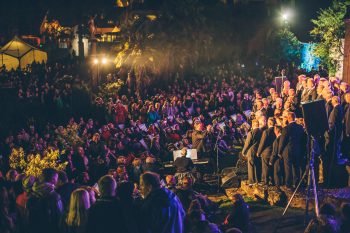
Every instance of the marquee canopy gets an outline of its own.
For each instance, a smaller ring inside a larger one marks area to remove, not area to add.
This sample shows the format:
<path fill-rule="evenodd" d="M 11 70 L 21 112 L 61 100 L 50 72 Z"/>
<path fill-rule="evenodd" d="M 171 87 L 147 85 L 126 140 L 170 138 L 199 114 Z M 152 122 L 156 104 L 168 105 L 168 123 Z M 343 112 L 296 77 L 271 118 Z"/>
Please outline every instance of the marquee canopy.
<path fill-rule="evenodd" d="M 6 65 L 6 70 L 16 69 L 19 67 L 24 70 L 28 64 L 32 64 L 34 61 L 40 63 L 45 62 L 46 64 L 47 58 L 47 53 L 36 48 L 28 44 L 15 36 L 13 39 L 0 49 L 0 66 Z"/>

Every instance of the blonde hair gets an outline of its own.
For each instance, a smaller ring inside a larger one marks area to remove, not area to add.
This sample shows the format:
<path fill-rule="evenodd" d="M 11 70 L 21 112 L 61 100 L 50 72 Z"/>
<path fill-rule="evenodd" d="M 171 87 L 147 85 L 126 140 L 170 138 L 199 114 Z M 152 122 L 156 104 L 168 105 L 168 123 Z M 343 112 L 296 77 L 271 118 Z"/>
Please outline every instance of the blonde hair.
<path fill-rule="evenodd" d="M 69 209 L 66 220 L 67 225 L 70 226 L 74 226 L 78 227 L 86 225 L 88 216 L 88 210 L 90 207 L 90 198 L 89 194 L 86 190 L 82 188 L 77 188 L 71 195 Z"/>

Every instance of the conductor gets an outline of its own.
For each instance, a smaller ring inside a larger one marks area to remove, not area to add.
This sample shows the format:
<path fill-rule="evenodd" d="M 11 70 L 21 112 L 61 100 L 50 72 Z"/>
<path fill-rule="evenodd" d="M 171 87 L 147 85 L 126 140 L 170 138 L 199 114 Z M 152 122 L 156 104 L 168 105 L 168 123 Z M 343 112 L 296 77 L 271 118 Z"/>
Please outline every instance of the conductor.
<path fill-rule="evenodd" d="M 205 139 L 212 129 L 212 126 L 210 125 L 207 126 L 206 130 L 204 129 L 204 125 L 202 122 L 198 121 L 197 120 L 194 124 L 194 130 L 192 133 L 192 147 L 193 149 L 197 149 L 197 153 L 200 155 L 206 154 L 207 150 L 205 146 Z"/>

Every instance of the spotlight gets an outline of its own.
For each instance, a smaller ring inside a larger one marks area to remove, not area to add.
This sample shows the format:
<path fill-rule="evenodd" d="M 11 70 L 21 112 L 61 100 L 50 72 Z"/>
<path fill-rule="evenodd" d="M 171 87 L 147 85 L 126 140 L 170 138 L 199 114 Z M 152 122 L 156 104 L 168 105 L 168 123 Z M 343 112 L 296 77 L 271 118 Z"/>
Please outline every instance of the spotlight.
<path fill-rule="evenodd" d="M 106 64 L 107 63 L 107 59 L 106 58 L 102 58 L 102 64 Z"/>
<path fill-rule="evenodd" d="M 93 61 L 94 64 L 98 64 L 99 62 L 99 61 L 96 57 Z"/>

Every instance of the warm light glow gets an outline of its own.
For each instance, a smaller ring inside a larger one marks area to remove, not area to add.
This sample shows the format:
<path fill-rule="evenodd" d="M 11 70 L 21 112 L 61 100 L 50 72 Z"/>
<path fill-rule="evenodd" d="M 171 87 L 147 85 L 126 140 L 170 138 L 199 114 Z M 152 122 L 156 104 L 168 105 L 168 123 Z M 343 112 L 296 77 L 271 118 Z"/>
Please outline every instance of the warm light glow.
<path fill-rule="evenodd" d="M 282 11 L 281 14 L 281 19 L 285 22 L 290 21 L 293 16 L 293 12 L 289 9 L 286 9 Z"/>
<path fill-rule="evenodd" d="M 99 61 L 96 57 L 93 61 L 94 64 L 98 64 L 99 62 Z"/>
<path fill-rule="evenodd" d="M 102 58 L 102 64 L 106 64 L 107 63 L 107 59 L 106 58 Z"/>
<path fill-rule="evenodd" d="M 286 12 L 282 14 L 282 18 L 283 20 L 287 20 L 289 16 L 287 12 Z"/>

